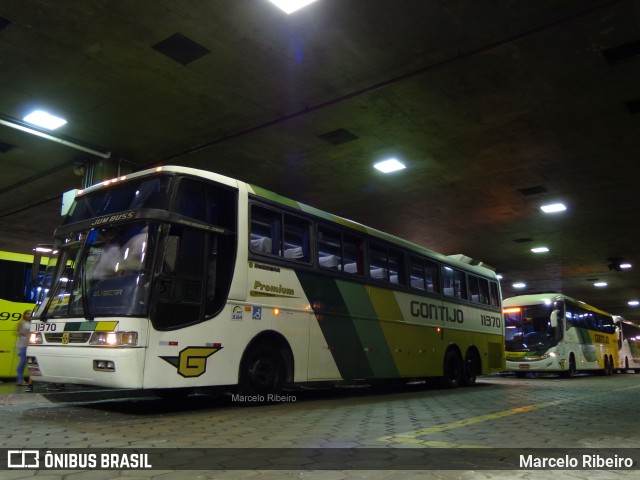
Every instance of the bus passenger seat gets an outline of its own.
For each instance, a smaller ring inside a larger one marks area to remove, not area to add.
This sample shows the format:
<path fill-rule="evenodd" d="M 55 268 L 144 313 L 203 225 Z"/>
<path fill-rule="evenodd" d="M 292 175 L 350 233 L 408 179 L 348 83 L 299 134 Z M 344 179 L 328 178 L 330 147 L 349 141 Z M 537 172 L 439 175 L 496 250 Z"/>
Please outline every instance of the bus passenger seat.
<path fill-rule="evenodd" d="M 371 268 L 370 273 L 371 277 L 377 279 L 387 279 L 387 270 L 384 268 Z"/>
<path fill-rule="evenodd" d="M 345 264 L 343 270 L 348 273 L 358 273 L 357 265 L 356 262 L 352 262 L 354 263 L 349 263 Z"/>
<path fill-rule="evenodd" d="M 325 255 L 327 256 L 323 256 L 319 257 L 319 263 L 321 267 L 328 268 L 337 268 L 339 264 L 339 257 L 334 255 Z"/>
<path fill-rule="evenodd" d="M 251 250 L 262 253 L 271 253 L 272 249 L 272 242 L 271 238 L 267 237 L 262 237 L 251 240 Z"/>
<path fill-rule="evenodd" d="M 286 249 L 284 251 L 284 256 L 285 258 L 294 259 L 302 259 L 304 255 L 303 254 L 302 247 L 296 247 L 292 248 Z"/>

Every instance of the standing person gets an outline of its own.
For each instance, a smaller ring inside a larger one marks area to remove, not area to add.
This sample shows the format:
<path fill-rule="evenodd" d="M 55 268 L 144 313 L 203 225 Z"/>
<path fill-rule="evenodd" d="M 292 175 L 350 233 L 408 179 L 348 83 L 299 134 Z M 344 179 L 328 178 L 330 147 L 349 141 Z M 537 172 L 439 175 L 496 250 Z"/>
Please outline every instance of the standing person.
<path fill-rule="evenodd" d="M 30 333 L 30 324 L 32 313 L 31 309 L 24 312 L 24 313 L 16 328 L 17 343 L 17 347 L 19 359 L 19 363 L 17 369 L 16 381 L 17 385 L 27 385 L 24 381 L 24 371 L 26 364 L 26 356 Z"/>

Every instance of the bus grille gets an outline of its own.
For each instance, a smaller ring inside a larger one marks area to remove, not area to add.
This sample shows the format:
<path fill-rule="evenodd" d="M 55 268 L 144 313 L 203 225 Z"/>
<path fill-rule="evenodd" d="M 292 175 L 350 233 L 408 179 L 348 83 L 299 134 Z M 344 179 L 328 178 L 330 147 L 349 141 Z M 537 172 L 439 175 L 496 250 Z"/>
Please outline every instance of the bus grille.
<path fill-rule="evenodd" d="M 87 343 L 91 336 L 91 332 L 67 332 L 63 333 L 45 333 L 45 339 L 47 343 L 56 343 L 63 344 L 63 337 L 66 335 L 67 339 L 64 343 L 71 343 L 76 344 Z"/>

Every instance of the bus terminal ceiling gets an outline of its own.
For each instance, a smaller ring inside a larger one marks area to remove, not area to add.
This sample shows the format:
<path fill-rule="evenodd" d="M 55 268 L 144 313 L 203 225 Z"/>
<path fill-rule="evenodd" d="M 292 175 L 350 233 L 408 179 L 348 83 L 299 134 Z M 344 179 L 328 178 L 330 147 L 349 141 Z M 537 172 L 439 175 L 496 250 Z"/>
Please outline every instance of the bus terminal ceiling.
<path fill-rule="evenodd" d="M 524 292 L 559 291 L 640 323 L 640 307 L 628 307 L 627 300 L 640 298 L 640 230 L 637 183 L 640 176 L 640 0 L 497 0 L 492 2 L 405 0 L 321 0 L 289 16 L 265 0 L 204 1 L 100 1 L 4 0 L 0 5 L 0 116 L 19 119 L 36 107 L 67 118 L 68 123 L 54 133 L 99 147 L 137 170 L 156 165 L 175 164 L 210 170 L 264 187 L 288 197 L 396 235 L 445 254 L 463 253 L 494 266 L 503 276 L 503 296 L 519 294 L 511 285 L 516 281 L 527 282 Z M 62 192 L 82 186 L 78 168 L 99 158 L 0 124 L 0 249 L 28 253 L 36 244 L 49 243 L 59 217 Z M 371 167 L 374 162 L 392 156 L 406 163 L 407 169 L 386 176 Z M 540 205 L 561 200 L 569 209 L 553 216 L 541 213 Z M 622 260 L 634 266 L 619 272 L 611 265 Z M 533 255 L 530 249 L 544 244 L 551 252 Z M 595 279 L 609 283 L 606 288 L 594 288 Z"/>

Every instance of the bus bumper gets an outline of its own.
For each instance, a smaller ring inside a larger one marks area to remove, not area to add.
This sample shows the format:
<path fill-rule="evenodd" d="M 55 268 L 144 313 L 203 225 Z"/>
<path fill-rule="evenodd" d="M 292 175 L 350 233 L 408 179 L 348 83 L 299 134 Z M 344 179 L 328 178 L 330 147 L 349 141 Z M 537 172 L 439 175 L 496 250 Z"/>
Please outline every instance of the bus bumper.
<path fill-rule="evenodd" d="M 144 348 L 106 348 L 43 346 L 30 346 L 28 350 L 28 367 L 30 376 L 34 382 L 64 383 L 96 386 L 110 388 L 120 388 L 137 389 L 142 388 L 142 382 L 144 366 Z"/>
<path fill-rule="evenodd" d="M 554 357 L 549 357 L 524 361 L 511 361 L 507 359 L 506 364 L 506 371 L 511 372 L 519 372 L 524 373 L 528 372 L 555 373 L 565 371 L 567 368 L 567 363 L 565 359 L 561 359 L 556 356 Z"/>

